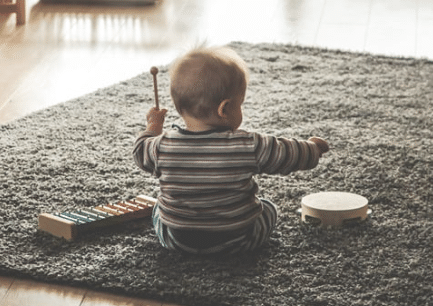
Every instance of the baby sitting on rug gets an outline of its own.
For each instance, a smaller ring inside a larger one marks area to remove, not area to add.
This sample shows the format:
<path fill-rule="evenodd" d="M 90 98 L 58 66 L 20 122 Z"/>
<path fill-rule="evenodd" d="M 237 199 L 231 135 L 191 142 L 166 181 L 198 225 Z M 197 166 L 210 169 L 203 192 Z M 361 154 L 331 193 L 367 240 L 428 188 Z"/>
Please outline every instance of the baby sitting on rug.
<path fill-rule="evenodd" d="M 263 173 L 286 175 L 293 171 L 312 169 L 317 165 L 320 157 L 329 150 L 327 142 L 315 136 L 306 141 L 276 137 L 238 129 L 242 121 L 242 104 L 244 100 L 249 76 L 246 64 L 233 50 L 226 47 L 201 48 L 193 50 L 175 61 L 170 70 L 172 99 L 185 124 L 184 128 L 176 127 L 172 130 L 162 132 L 166 109 L 151 108 L 148 113 L 146 130 L 140 134 L 135 143 L 133 153 L 136 164 L 142 169 L 157 176 L 160 183 L 160 194 L 152 216 L 155 230 L 160 242 L 165 248 L 197 254 L 230 253 L 253 250 L 261 246 L 269 237 L 277 221 L 277 208 L 274 203 L 257 197 L 258 187 L 252 176 Z"/>

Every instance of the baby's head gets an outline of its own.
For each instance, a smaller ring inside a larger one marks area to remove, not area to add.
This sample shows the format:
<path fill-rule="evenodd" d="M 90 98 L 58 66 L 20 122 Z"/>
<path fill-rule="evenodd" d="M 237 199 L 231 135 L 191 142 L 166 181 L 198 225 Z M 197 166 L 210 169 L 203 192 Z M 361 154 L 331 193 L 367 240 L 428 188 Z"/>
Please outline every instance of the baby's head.
<path fill-rule="evenodd" d="M 170 83 L 171 95 L 176 108 L 179 113 L 184 119 L 190 117 L 208 123 L 212 126 L 228 126 L 234 129 L 238 128 L 242 121 L 242 112 L 240 107 L 244 99 L 249 76 L 247 67 L 244 61 L 232 49 L 225 47 L 209 47 L 211 48 L 200 47 L 189 52 L 175 61 L 170 70 L 171 85 Z"/>

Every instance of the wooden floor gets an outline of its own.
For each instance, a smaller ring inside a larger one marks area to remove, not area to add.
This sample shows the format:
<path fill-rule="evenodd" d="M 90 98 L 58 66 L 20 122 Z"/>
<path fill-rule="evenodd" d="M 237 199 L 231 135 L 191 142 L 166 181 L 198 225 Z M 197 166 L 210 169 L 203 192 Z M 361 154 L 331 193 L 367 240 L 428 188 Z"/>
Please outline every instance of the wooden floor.
<path fill-rule="evenodd" d="M 234 40 L 254 42 L 282 42 L 385 54 L 433 58 L 433 1 L 429 0 L 211 0 L 160 0 L 156 5 L 141 7 L 118 7 L 99 5 L 72 5 L 44 4 L 36 0 L 27 0 L 28 24 L 16 28 L 14 15 L 0 15 L 0 124 L 16 119 L 28 113 L 84 94 L 134 76 L 148 70 L 150 66 L 167 63 L 180 52 L 205 39 L 211 44 L 223 44 Z"/>
<path fill-rule="evenodd" d="M 45 284 L 27 280 L 22 280 L 5 277 L 0 276 L 0 305 L 3 306 L 176 306 L 175 304 L 171 304 L 148 300 L 144 300 L 88 290 L 84 288 L 67 287 L 50 284 Z"/>
<path fill-rule="evenodd" d="M 27 23 L 23 26 L 16 27 L 14 15 L 0 15 L 0 124 L 15 120 L 29 113 L 84 94 L 134 76 L 149 69 L 153 65 L 167 64 L 179 53 L 204 40 L 211 44 L 223 44 L 233 41 L 297 43 L 303 45 L 324 47 L 389 55 L 433 58 L 433 0 L 185 0 L 161 0 L 155 5 L 144 7 L 125 7 L 101 5 L 70 5 L 44 4 L 36 0 L 27 0 Z M 140 301 L 96 293 L 85 289 L 67 288 L 7 278 L 0 278 L 0 306 L 11 305 L 107 305 L 161 305 L 161 302 Z M 143 108 L 143 119 L 146 112 Z"/>

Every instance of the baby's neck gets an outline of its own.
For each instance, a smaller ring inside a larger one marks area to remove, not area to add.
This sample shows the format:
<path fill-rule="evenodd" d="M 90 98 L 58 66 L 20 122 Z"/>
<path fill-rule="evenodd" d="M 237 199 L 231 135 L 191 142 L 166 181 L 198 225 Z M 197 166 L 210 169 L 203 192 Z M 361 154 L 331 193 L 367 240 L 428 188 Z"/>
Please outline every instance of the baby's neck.
<path fill-rule="evenodd" d="M 206 131 L 213 130 L 219 127 L 223 127 L 221 125 L 215 124 L 212 122 L 205 122 L 203 121 L 187 115 L 183 115 L 182 117 L 184 121 L 186 128 L 186 130 L 193 132 L 201 132 Z"/>

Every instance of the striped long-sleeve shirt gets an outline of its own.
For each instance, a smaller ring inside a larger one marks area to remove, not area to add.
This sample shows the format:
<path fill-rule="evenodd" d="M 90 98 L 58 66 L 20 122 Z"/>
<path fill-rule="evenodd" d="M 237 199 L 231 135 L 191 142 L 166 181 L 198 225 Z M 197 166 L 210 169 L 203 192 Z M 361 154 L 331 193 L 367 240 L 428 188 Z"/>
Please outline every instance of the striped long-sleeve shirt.
<path fill-rule="evenodd" d="M 318 163 L 320 150 L 313 142 L 282 138 L 243 131 L 218 130 L 195 133 L 178 128 L 163 133 L 156 137 L 143 132 L 136 140 L 133 152 L 135 162 L 142 169 L 153 174 L 159 179 L 161 192 L 158 199 L 161 221 L 170 228 L 186 230 L 231 231 L 245 228 L 257 219 L 262 211 L 261 201 L 255 196 L 259 189 L 252 176 L 262 173 L 285 175 L 294 171 L 314 168 Z"/>

